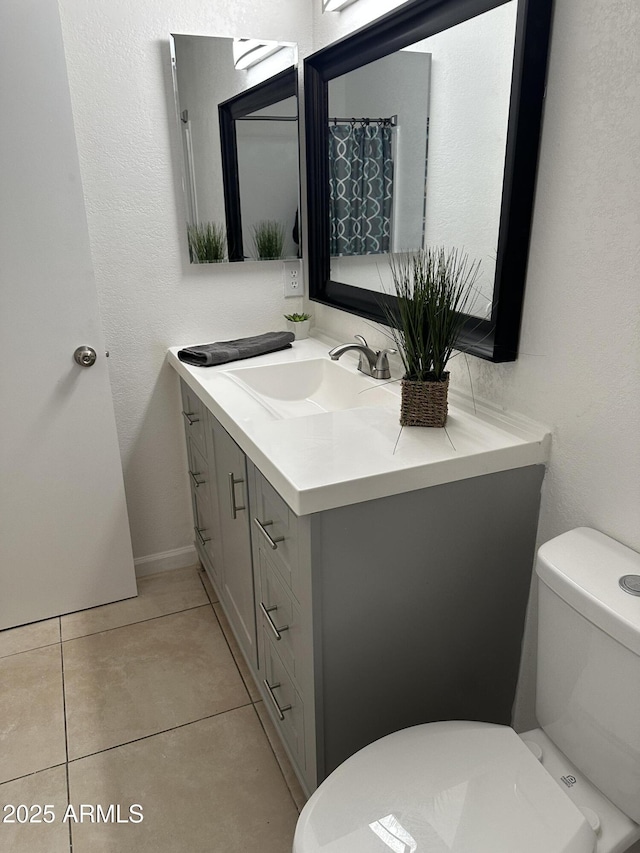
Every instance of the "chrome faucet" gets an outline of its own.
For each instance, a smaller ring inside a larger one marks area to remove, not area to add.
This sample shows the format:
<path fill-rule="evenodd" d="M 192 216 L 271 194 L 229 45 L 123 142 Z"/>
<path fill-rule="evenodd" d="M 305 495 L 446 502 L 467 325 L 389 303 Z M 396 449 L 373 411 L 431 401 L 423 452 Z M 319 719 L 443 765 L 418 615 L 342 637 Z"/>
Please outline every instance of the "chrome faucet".
<path fill-rule="evenodd" d="M 359 357 L 358 370 L 376 379 L 390 379 L 390 372 L 388 360 L 388 354 L 395 354 L 397 350 L 391 349 L 384 349 L 380 351 L 375 351 L 368 346 L 366 340 L 360 335 L 355 335 L 356 340 L 360 343 L 346 343 L 335 347 L 329 351 L 329 355 L 332 360 L 337 360 L 346 352 L 354 350 L 359 352 Z"/>

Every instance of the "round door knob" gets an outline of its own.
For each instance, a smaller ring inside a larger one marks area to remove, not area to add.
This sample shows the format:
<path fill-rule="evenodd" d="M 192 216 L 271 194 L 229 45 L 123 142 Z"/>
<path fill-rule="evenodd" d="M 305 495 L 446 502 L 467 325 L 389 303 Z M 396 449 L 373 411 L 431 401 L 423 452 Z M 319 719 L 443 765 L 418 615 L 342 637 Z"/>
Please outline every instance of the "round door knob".
<path fill-rule="evenodd" d="M 96 351 L 92 348 L 88 346 L 81 346 L 76 349 L 73 355 L 74 359 L 79 366 L 87 367 L 91 366 L 95 363 L 97 356 Z"/>

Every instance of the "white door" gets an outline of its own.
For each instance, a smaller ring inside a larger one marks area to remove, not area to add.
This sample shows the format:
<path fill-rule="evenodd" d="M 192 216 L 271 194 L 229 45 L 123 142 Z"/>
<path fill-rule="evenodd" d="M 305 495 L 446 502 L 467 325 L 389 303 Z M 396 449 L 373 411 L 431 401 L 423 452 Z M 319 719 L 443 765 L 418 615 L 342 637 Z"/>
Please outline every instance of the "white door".
<path fill-rule="evenodd" d="M 0 7 L 0 585 L 0 629 L 136 595 L 132 552 L 103 336 L 100 326 L 57 0 L 2 0 Z M 79 345 L 90 345 L 98 355 L 93 367 L 80 367 L 72 358 Z"/>

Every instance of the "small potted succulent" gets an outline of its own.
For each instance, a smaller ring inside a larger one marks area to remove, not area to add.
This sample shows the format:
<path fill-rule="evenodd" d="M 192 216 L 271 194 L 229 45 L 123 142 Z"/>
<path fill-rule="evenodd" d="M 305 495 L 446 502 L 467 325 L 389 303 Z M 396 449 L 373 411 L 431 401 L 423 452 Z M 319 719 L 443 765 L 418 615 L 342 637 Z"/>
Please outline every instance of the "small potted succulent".
<path fill-rule="evenodd" d="M 287 330 L 294 334 L 296 340 L 306 339 L 309 335 L 311 315 L 303 312 L 304 313 L 297 313 L 285 314 L 284 316 L 287 322 Z"/>

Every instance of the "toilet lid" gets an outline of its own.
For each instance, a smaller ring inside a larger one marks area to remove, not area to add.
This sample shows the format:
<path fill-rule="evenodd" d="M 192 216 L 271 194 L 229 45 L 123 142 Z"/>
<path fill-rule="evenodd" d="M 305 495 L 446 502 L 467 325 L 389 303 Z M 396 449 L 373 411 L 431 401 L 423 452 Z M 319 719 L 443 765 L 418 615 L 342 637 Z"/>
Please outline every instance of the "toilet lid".
<path fill-rule="evenodd" d="M 389 735 L 352 756 L 323 782 L 302 810 L 296 831 L 293 853 L 476 853 L 593 853 L 597 839 L 585 818 L 511 728 L 491 724 L 454 721 L 421 725 Z"/>

